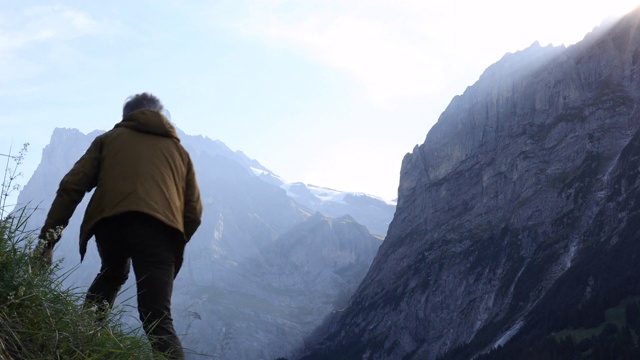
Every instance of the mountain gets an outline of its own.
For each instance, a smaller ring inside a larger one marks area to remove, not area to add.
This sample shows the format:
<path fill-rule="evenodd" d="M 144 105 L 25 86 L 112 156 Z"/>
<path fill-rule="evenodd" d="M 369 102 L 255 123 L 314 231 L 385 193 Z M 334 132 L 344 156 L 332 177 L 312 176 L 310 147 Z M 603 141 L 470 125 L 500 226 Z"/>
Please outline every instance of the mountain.
<path fill-rule="evenodd" d="M 364 276 L 381 242 L 380 238 L 371 236 L 367 229 L 348 216 L 338 219 L 328 218 L 316 213 L 295 226 L 262 249 L 261 254 L 238 262 L 235 271 L 227 271 L 225 278 L 226 284 L 213 287 L 211 282 L 194 281 L 182 282 L 177 285 L 174 301 L 180 305 L 175 313 L 182 325 L 178 327 L 186 332 L 185 345 L 191 350 L 228 359 L 273 359 L 294 354 L 303 344 L 304 339 L 331 311 L 344 305 Z M 195 339 L 189 334 L 206 334 Z"/>
<path fill-rule="evenodd" d="M 326 202 L 340 202 L 341 216 L 326 216 L 299 202 L 282 188 L 289 186 L 264 166 L 240 152 L 231 150 L 221 142 L 200 136 L 192 136 L 179 132 L 182 143 L 191 155 L 202 194 L 204 208 L 203 223 L 186 248 L 185 261 L 174 286 L 173 309 L 176 328 L 186 348 L 197 353 L 225 359 L 272 359 L 282 356 L 289 356 L 303 346 L 303 339 L 333 310 L 344 305 L 366 273 L 382 240 L 348 214 L 352 213 L 370 224 L 390 222 L 393 212 L 384 201 L 364 195 L 353 206 L 342 199 L 353 195 L 348 194 Z M 28 223 L 28 228 L 37 229 L 41 227 L 61 179 L 101 131 L 95 131 L 86 135 L 75 129 L 55 129 L 50 142 L 43 151 L 41 163 L 20 193 L 17 201 L 36 207 Z M 84 262 L 80 264 L 77 241 L 80 223 L 90 197 L 89 193 L 78 207 L 55 250 L 55 259 L 63 258 L 59 272 L 65 284 L 84 292 L 98 272 L 100 262 L 94 245 L 90 244 Z M 130 315 L 123 318 L 133 326 L 139 326 L 135 309 L 135 281 L 131 276 L 117 302 Z M 366 207 L 372 216 L 362 215 Z"/>
<path fill-rule="evenodd" d="M 640 298 L 640 267 L 638 263 L 640 227 L 640 71 L 640 7 L 609 28 L 600 28 L 570 48 L 537 45 L 504 57 L 486 70 L 475 84 L 453 99 L 423 142 L 403 159 L 397 208 L 385 240 L 364 279 L 344 310 L 335 313 L 309 340 L 301 359 L 449 359 L 573 359 L 638 358 L 616 356 L 616 344 L 629 344 L 624 351 L 636 351 L 638 330 L 633 330 L 635 301 Z"/>
<path fill-rule="evenodd" d="M 280 184 L 281 188 L 285 189 L 288 195 L 300 204 L 314 211 L 318 211 L 326 215 L 333 217 L 338 217 L 346 215 L 352 216 L 355 220 L 364 225 L 373 233 L 385 236 L 391 220 L 395 211 L 395 202 L 391 201 L 386 201 L 376 197 L 362 193 L 344 192 L 318 186 L 297 182 L 299 183 L 286 183 Z"/>

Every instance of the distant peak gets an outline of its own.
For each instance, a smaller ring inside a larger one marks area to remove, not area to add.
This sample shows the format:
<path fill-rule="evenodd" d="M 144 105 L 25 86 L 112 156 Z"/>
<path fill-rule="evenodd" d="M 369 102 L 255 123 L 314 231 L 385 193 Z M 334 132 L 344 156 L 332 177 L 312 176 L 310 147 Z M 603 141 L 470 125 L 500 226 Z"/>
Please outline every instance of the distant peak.
<path fill-rule="evenodd" d="M 78 129 L 74 128 L 60 128 L 58 127 L 53 130 L 50 140 L 49 144 L 58 143 L 73 143 L 79 139 L 86 138 L 90 138 L 92 139 L 105 132 L 102 130 L 95 130 L 87 134 L 84 133 Z"/>

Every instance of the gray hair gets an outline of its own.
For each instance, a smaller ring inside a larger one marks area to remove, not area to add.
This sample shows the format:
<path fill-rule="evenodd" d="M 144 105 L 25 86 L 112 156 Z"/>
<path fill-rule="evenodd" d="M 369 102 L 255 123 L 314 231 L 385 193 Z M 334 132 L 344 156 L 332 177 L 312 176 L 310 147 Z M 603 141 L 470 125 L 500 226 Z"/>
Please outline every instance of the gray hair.
<path fill-rule="evenodd" d="M 165 114 L 166 111 L 161 101 L 157 97 L 150 93 L 145 92 L 138 94 L 134 95 L 127 98 L 123 107 L 123 117 L 124 117 L 133 112 L 138 110 L 147 109 L 156 111 Z"/>

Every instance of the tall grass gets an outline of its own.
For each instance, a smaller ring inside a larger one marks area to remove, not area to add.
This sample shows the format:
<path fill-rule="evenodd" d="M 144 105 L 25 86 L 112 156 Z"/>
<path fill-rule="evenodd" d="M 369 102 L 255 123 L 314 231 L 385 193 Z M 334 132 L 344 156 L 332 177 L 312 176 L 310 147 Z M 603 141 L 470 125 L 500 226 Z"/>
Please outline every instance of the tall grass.
<path fill-rule="evenodd" d="M 2 183 L 0 183 L 0 219 L 4 219 L 8 214 L 8 213 L 13 206 L 7 203 L 10 195 L 15 191 L 19 191 L 19 186 L 16 181 L 18 177 L 23 176 L 19 169 L 26 155 L 29 143 L 25 143 L 21 149 L 19 150 L 17 155 L 12 154 L 12 147 L 9 148 L 8 154 L 0 154 L 0 159 L 4 158 L 5 162 L 4 171 L 2 174 Z"/>
<path fill-rule="evenodd" d="M 57 273 L 59 262 L 47 267 L 38 259 L 41 246 L 33 233 L 25 229 L 30 212 L 24 208 L 9 213 L 5 208 L 9 190 L 16 189 L 12 185 L 17 173 L 8 161 L 0 194 L 0 238 L 0 359 L 7 360 L 30 359 L 158 359 L 158 355 L 153 353 L 143 333 L 139 330 L 126 328 L 120 320 L 122 313 L 116 313 L 101 321 L 91 309 L 83 309 L 81 305 L 83 294 L 76 290 L 62 287 L 62 279 Z M 24 155 L 22 151 L 19 159 L 13 158 L 15 166 L 19 165 Z"/>

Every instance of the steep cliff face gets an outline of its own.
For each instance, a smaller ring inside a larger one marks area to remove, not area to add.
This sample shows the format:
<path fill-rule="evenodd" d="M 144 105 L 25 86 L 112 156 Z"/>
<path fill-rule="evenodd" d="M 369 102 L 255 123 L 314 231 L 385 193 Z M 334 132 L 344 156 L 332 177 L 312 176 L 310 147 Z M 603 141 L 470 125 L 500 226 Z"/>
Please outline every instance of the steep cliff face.
<path fill-rule="evenodd" d="M 587 36 L 582 42 L 568 48 L 539 47 L 538 43 L 523 51 L 506 56 L 484 72 L 479 81 L 453 100 L 422 144 L 403 159 L 397 209 L 385 241 L 363 282 L 344 311 L 334 316 L 317 343 L 312 346 L 303 359 L 435 359 L 441 356 L 462 360 L 505 343 L 538 320 L 543 306 L 562 296 L 565 308 L 580 307 L 586 292 L 607 287 L 593 281 L 605 281 L 603 276 L 584 276 L 586 258 L 624 239 L 632 242 L 633 231 L 622 231 L 624 224 L 637 221 L 637 210 L 629 207 L 634 198 L 638 158 L 620 154 L 632 152 L 640 123 L 640 8 L 610 28 Z M 567 275 L 579 271 L 584 275 L 570 277 L 582 281 L 578 290 L 564 294 Z M 616 254 L 626 256 L 619 247 Z M 622 261 L 611 256 L 608 261 Z"/>

